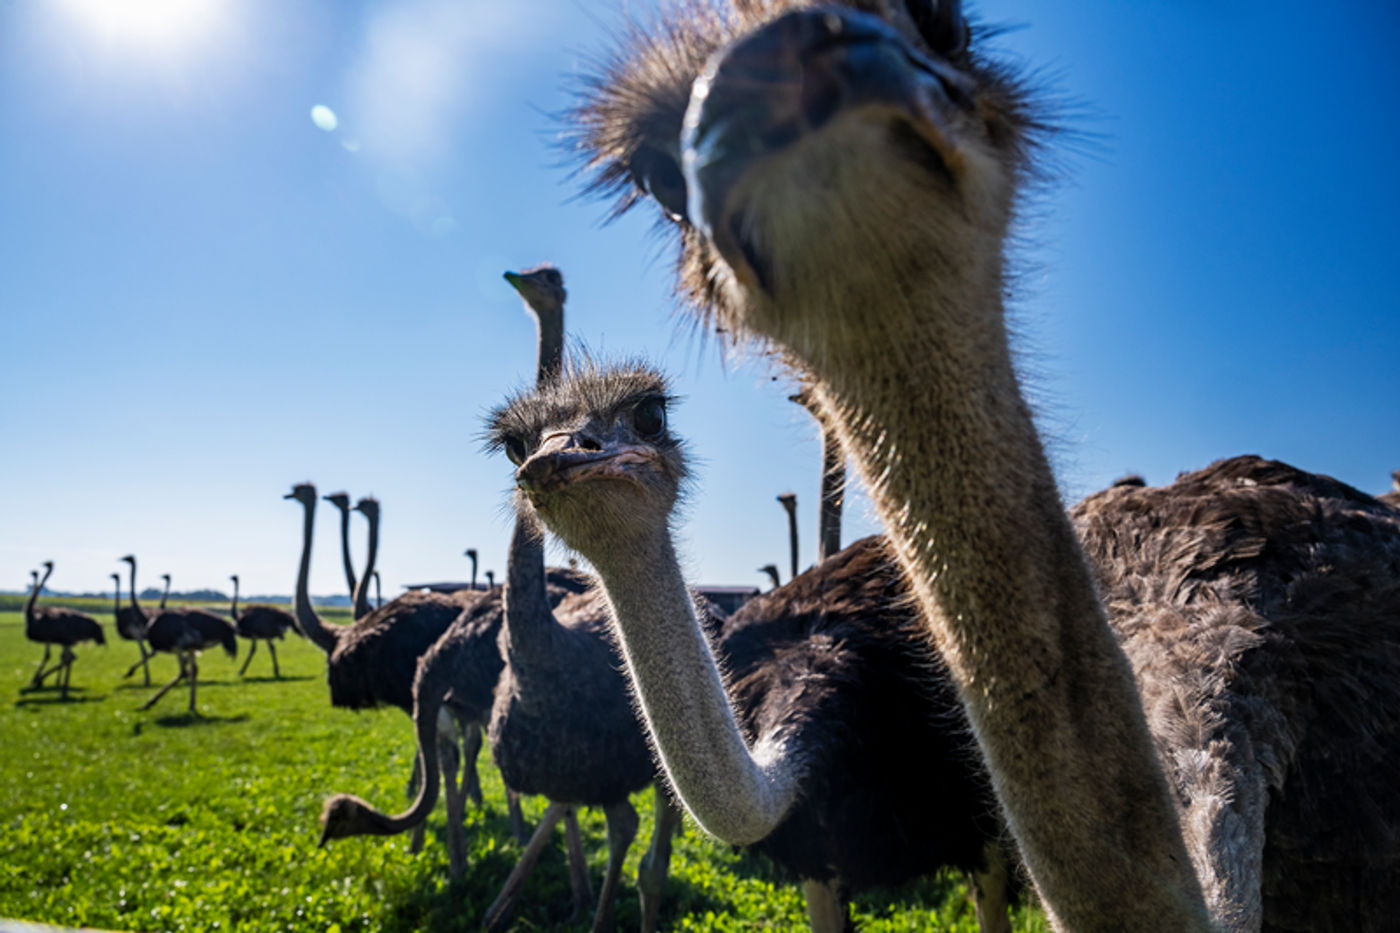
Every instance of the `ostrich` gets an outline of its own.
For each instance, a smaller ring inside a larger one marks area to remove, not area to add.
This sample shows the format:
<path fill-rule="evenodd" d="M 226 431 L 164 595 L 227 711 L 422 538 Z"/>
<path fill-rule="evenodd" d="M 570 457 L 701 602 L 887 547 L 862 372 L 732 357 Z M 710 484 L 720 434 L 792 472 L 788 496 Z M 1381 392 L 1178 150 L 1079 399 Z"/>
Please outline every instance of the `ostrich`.
<path fill-rule="evenodd" d="M 111 576 L 114 582 L 114 605 L 113 609 L 115 628 L 121 638 L 137 642 L 141 659 L 138 666 L 143 667 L 145 686 L 150 686 L 149 657 L 145 643 L 145 628 L 148 620 L 143 617 L 137 617 L 132 607 L 122 605 L 120 597 L 120 575 L 112 572 Z"/>
<path fill-rule="evenodd" d="M 130 666 L 124 674 L 124 679 L 130 678 L 135 672 L 138 667 L 143 668 L 145 679 L 145 686 L 150 686 L 149 671 L 149 658 L 154 655 L 154 651 L 146 651 L 143 644 L 142 660 Z M 171 590 L 171 575 L 162 573 L 161 577 L 164 584 L 161 597 L 156 612 L 165 610 Z M 145 642 L 144 635 L 145 627 L 154 616 L 150 613 L 146 613 L 141 621 L 142 641 Z M 135 611 L 129 606 L 123 611 L 123 615 L 130 616 Z"/>
<path fill-rule="evenodd" d="M 1018 76 L 979 51 L 956 0 L 831 4 L 756 1 L 722 12 L 696 6 L 650 38 L 642 30 L 593 85 L 574 116 L 598 189 L 622 193 L 625 206 L 651 195 L 679 233 L 678 289 L 691 306 L 723 332 L 765 343 L 799 372 L 868 486 L 914 597 L 956 684 L 1014 836 L 1054 924 L 1063 929 L 1280 929 L 1292 923 L 1276 888 L 1286 878 L 1305 879 L 1311 929 L 1380 929 L 1397 910 L 1396 707 L 1384 684 L 1400 682 L 1394 633 L 1383 626 L 1356 646 L 1319 614 L 1316 645 L 1258 636 L 1226 638 L 1204 671 L 1181 660 L 1192 652 L 1166 639 L 1149 658 L 1131 638 L 1156 618 L 1150 606 L 1102 601 L 1017 382 L 1005 328 L 1006 240 L 1024 180 L 1033 175 L 1042 126 Z M 1370 759 L 1349 770 L 1324 761 L 1356 760 L 1323 728 L 1299 744 L 1275 744 L 1277 723 L 1322 715 L 1315 692 L 1287 672 L 1304 669 L 1313 651 L 1385 675 L 1365 679 L 1378 702 L 1352 703 Z M 1205 549 L 1192 553 L 1191 588 L 1213 589 L 1231 609 L 1192 615 L 1206 643 L 1232 611 L 1247 611 L 1249 587 L 1230 577 L 1231 559 Z M 1359 510 L 1356 535 L 1375 541 L 1374 560 L 1387 561 L 1392 533 L 1369 503 L 1310 491 L 1300 478 L 1268 494 L 1276 501 L 1327 503 L 1319 517 Z M 1379 573 L 1335 604 L 1365 621 L 1393 594 L 1393 574 Z M 1300 818 L 1300 808 L 1348 794 L 1370 814 L 1353 822 Z M 1225 525 L 1251 529 L 1267 524 L 1246 503 L 1223 496 L 1215 504 Z M 1324 521 L 1316 533 L 1320 563 L 1345 537 L 1342 521 Z M 1170 696 L 1202 730 L 1183 731 L 1158 702 Z M 1266 535 L 1252 540 L 1256 562 L 1287 562 Z M 1164 539 L 1156 536 L 1130 544 L 1146 555 Z M 1279 667 L 1275 680 L 1240 673 Z M 1269 622 L 1291 611 L 1272 603 Z M 1348 572 L 1366 564 L 1352 552 Z"/>
<path fill-rule="evenodd" d="M 31 680 L 30 689 L 39 689 L 47 677 L 57 672 L 62 699 L 67 700 L 71 675 L 71 668 L 76 656 L 72 649 L 74 645 L 89 641 L 105 646 L 104 632 L 96 619 L 86 613 L 52 606 L 36 607 L 37 598 L 53 571 L 53 563 L 46 560 L 42 577 L 36 579 L 25 608 L 25 634 L 28 639 L 44 645 L 44 656 Z M 60 659 L 55 666 L 46 671 L 52 645 L 61 645 Z"/>
<path fill-rule="evenodd" d="M 437 713 L 447 691 L 483 721 L 489 719 L 494 755 L 509 789 L 549 796 L 553 802 L 487 917 L 488 926 L 503 920 L 558 821 L 564 819 L 576 913 L 590 895 L 573 802 L 603 804 L 609 821 L 610 863 L 595 917 L 595 928 L 611 925 L 613 899 L 623 855 L 636 830 L 636 816 L 625 796 L 655 779 L 640 728 L 625 701 L 625 683 L 617 674 L 610 650 L 599 638 L 597 609 L 584 594 L 589 581 L 575 570 L 546 570 L 539 543 L 518 524 L 507 569 L 513 584 L 497 591 L 491 570 L 481 612 L 463 614 L 419 664 L 415 714 L 423 771 L 432 773 Z M 504 277 L 521 295 L 537 323 L 537 385 L 552 384 L 562 367 L 564 290 L 562 273 L 547 264 L 522 273 L 507 272 Z M 436 781 L 430 783 L 405 813 L 389 817 L 354 795 L 340 794 L 326 800 L 323 839 L 370 833 L 387 835 L 420 824 L 434 804 Z M 639 880 L 643 895 L 643 926 L 652 929 L 669 859 L 669 839 L 679 815 L 659 797 L 657 831 Z M 450 838 L 454 875 L 461 869 L 454 856 L 461 844 Z M 474 548 L 465 553 L 473 562 L 474 591 L 477 554 Z M 516 666 L 502 677 L 507 658 Z"/>
<path fill-rule="evenodd" d="M 972 750 L 957 697 L 922 632 L 919 618 L 882 538 L 866 538 L 774 591 L 755 597 L 726 622 L 716 649 L 729 676 L 722 676 L 675 560 L 669 525 L 688 469 L 680 443 L 666 428 L 667 387 L 664 378 L 643 366 L 583 367 L 555 390 L 517 397 L 491 417 L 498 442 L 513 451 L 526 519 L 535 515 L 596 566 L 666 772 L 700 825 L 726 842 L 753 846 L 802 879 L 814 930 L 842 930 L 850 925 L 843 891 L 902 883 L 950 864 L 973 873 L 984 930 L 1006 930 L 1007 869 L 990 785 Z M 654 678 L 673 679 L 659 697 Z"/>
<path fill-rule="evenodd" d="M 776 565 L 771 563 L 758 568 L 757 572 L 768 575 L 774 589 L 778 588 L 781 584 L 778 569 Z"/>
<path fill-rule="evenodd" d="M 487 579 L 487 589 L 495 589 L 494 576 L 494 570 L 488 570 L 484 572 Z"/>
<path fill-rule="evenodd" d="M 240 614 L 238 606 L 239 587 L 240 581 L 237 574 L 229 576 L 234 586 L 230 612 L 237 634 L 251 641 L 249 650 L 238 676 L 243 676 L 253 657 L 259 640 L 265 640 L 272 659 L 275 677 L 281 679 L 273 640 L 282 638 L 288 629 L 299 632 L 291 614 L 279 608 L 266 605 L 245 606 Z"/>
<path fill-rule="evenodd" d="M 139 607 L 136 582 L 136 559 L 133 554 L 120 558 L 130 566 L 130 601 L 133 614 L 136 618 L 148 618 L 144 637 L 153 652 L 166 652 L 176 654 L 179 664 L 179 674 L 139 708 L 144 711 L 152 708 L 160 699 L 183 679 L 188 679 L 190 687 L 189 711 L 196 714 L 198 666 L 197 660 L 198 652 L 220 644 L 230 659 L 236 658 L 237 646 L 235 628 L 218 615 L 201 609 L 186 607 L 160 610 L 148 615 Z"/>
<path fill-rule="evenodd" d="M 463 554 L 470 559 L 472 566 L 470 589 L 477 590 L 478 551 L 473 548 L 468 548 Z"/>

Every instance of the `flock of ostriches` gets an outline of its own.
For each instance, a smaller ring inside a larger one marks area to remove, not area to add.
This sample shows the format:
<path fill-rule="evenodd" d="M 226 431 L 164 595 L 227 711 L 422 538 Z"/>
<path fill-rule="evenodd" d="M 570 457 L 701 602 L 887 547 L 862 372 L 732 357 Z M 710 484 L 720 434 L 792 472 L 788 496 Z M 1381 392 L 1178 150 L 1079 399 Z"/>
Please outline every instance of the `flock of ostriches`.
<path fill-rule="evenodd" d="M 1008 930 L 1007 901 L 1028 881 L 1058 930 L 1389 930 L 1400 916 L 1400 490 L 1377 498 L 1330 478 L 1250 455 L 1220 461 L 1155 488 L 1131 476 L 1065 510 L 1016 378 L 1004 323 L 1008 233 L 1046 131 L 1018 75 L 983 55 L 957 1 L 903 0 L 841 4 L 734 0 L 732 9 L 683 2 L 661 28 L 638 29 L 584 92 L 572 124 L 595 191 L 620 196 L 620 210 L 651 200 L 676 238 L 678 295 L 727 339 L 754 341 L 793 372 L 828 441 L 827 466 L 850 458 L 888 531 L 837 551 L 827 510 L 818 565 L 726 617 L 687 587 L 671 538 L 688 471 L 665 376 L 636 361 L 563 360 L 563 278 L 550 266 L 509 277 L 539 320 L 538 381 L 490 415 L 489 438 L 515 465 L 517 517 L 504 587 L 405 595 L 370 612 L 361 578 L 354 625 L 324 625 L 306 594 L 317 491 L 307 483 L 291 490 L 305 520 L 294 617 L 258 606 L 233 613 L 240 634 L 269 640 L 293 625 L 327 653 L 332 704 L 357 708 L 391 704 L 411 714 L 419 743 L 417 796 L 406 812 L 390 815 L 347 793 L 326 801 L 322 839 L 420 829 L 440 793 L 447 799 L 451 872 L 464 872 L 463 806 L 480 795 L 474 764 L 484 730 L 505 783 L 524 855 L 482 923 L 501 926 L 556 823 L 564 821 L 575 909 L 596 900 L 593 929 L 609 929 L 624 856 L 639 826 L 628 795 L 654 785 L 659 817 L 637 879 L 645 931 L 656 927 L 673 832 L 684 810 L 714 838 L 763 853 L 801 882 L 815 931 L 848 929 L 851 892 L 893 886 L 949 866 L 970 872 L 982 929 Z M 118 607 L 118 629 L 149 648 L 177 653 L 193 707 L 199 649 L 235 643 L 227 622 L 192 610 L 141 611 L 131 561 L 131 608 Z M 601 890 L 594 899 L 573 808 L 603 809 L 610 855 Z M 544 566 L 545 530 L 587 559 L 596 576 Z M 543 794 L 551 803 L 529 840 L 514 795 Z M 29 625 L 60 622 L 29 603 Z M 362 501 L 373 535 L 378 505 Z"/>

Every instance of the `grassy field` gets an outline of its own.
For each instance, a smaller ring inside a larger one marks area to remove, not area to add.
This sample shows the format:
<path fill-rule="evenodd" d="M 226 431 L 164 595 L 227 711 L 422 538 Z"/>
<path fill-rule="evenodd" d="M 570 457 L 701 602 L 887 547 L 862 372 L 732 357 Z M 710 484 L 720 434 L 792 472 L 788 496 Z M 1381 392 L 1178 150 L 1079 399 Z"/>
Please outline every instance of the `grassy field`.
<path fill-rule="evenodd" d="M 0 706 L 0 917 L 123 930 L 262 930 L 369 931 L 474 930 L 520 852 L 508 830 L 500 776 L 482 754 L 486 807 L 468 812 L 469 869 L 460 882 L 448 884 L 442 806 L 429 821 L 429 842 L 417 856 L 407 852 L 408 837 L 351 839 L 316 849 L 321 802 L 330 792 L 352 791 L 387 809 L 402 809 L 413 747 L 409 720 L 398 710 L 355 713 L 329 707 L 322 653 L 294 636 L 278 651 L 285 680 L 274 681 L 265 649 L 260 649 L 245 679 L 236 677 L 238 663 L 212 651 L 201 658 L 200 717 L 186 714 L 187 690 L 176 688 L 148 713 L 136 709 L 154 689 L 120 676 L 137 655 L 136 646 L 116 638 L 105 614 L 109 645 L 79 648 L 70 702 L 60 703 L 57 690 L 22 693 L 43 650 L 25 639 L 21 614 L 0 611 L 0 685 L 11 699 Z M 759 861 L 714 843 L 687 825 L 676 846 L 662 918 L 664 930 L 788 930 L 806 927 L 802 901 L 794 886 Z M 908 890 L 862 897 L 856 919 L 865 931 L 977 930 L 961 877 L 946 876 Z M 522 931 L 587 929 L 587 919 L 567 923 L 569 896 L 561 830 L 527 886 L 511 928 Z M 619 907 L 620 930 L 637 929 L 637 898 L 630 881 L 651 830 L 650 794 L 634 798 L 643 824 L 628 861 Z M 607 856 L 602 816 L 583 813 L 585 839 L 596 888 Z M 1039 912 L 1021 908 L 1015 918 L 1016 930 L 1048 930 Z M 152 665 L 153 685 L 175 676 L 175 659 L 162 655 Z M 526 819 L 537 821 L 545 802 L 527 800 Z"/>

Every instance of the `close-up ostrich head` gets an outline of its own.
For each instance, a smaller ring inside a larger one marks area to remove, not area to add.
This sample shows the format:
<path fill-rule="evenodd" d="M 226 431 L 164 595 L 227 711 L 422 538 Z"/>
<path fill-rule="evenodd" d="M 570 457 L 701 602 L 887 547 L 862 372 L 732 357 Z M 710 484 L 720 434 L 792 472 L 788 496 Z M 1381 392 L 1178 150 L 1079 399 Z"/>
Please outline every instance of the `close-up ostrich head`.
<path fill-rule="evenodd" d="M 488 421 L 488 447 L 503 451 L 516 466 L 517 504 L 525 513 L 536 512 L 572 549 L 587 550 L 592 541 L 634 537 L 638 529 L 665 528 L 688 473 L 681 444 L 669 431 L 666 412 L 674 400 L 664 375 L 638 362 L 609 366 L 588 362 L 566 370 L 560 383 L 519 393 L 490 414 Z"/>
<path fill-rule="evenodd" d="M 727 11 L 705 3 L 681 3 L 653 31 L 637 26 L 573 113 L 575 137 L 586 158 L 595 191 L 616 195 L 619 213 L 649 196 L 673 226 L 680 245 L 677 290 L 692 307 L 723 330 L 768 338 L 808 365 L 850 345 L 842 330 L 882 329 L 882 316 L 932 280 L 940 282 L 951 315 L 968 289 L 1001 291 L 1002 244 L 1039 125 L 1019 82 L 976 50 L 976 37 L 957 2 L 934 0 L 864 0 L 841 4 L 767 0 L 735 1 Z M 848 313 L 822 321 L 825 334 L 813 333 L 810 317 L 839 303 Z"/>

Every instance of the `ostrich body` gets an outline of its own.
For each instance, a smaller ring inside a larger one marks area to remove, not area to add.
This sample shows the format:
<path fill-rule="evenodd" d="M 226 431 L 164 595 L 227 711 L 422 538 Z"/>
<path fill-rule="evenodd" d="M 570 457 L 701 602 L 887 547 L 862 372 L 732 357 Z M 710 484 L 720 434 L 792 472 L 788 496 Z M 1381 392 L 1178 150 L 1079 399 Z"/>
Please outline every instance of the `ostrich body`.
<path fill-rule="evenodd" d="M 53 571 L 53 562 L 45 561 L 43 577 L 36 579 L 25 609 L 25 635 L 30 640 L 44 645 L 44 656 L 31 680 L 30 689 L 39 689 L 47 677 L 56 673 L 62 699 L 67 700 L 71 676 L 71 667 L 77 656 L 72 649 L 75 645 L 88 641 L 105 645 L 104 633 L 98 621 L 86 613 L 52 606 L 36 607 L 37 598 Z M 61 646 L 60 659 L 52 668 L 45 670 L 50 658 L 51 648 L 55 645 Z"/>
<path fill-rule="evenodd" d="M 240 581 L 238 575 L 230 575 L 234 590 L 229 614 L 234 621 L 236 633 L 250 641 L 249 651 L 238 675 L 243 676 L 252 659 L 259 641 L 266 641 L 273 665 L 275 678 L 281 679 L 273 640 L 283 638 L 287 630 L 299 631 L 291 614 L 279 608 L 267 605 L 244 606 L 240 613 L 238 602 Z"/>
<path fill-rule="evenodd" d="M 990 786 L 972 751 L 957 696 L 922 631 L 922 624 L 882 538 L 866 538 L 777 589 L 756 597 L 725 622 L 716 647 L 728 676 L 722 677 L 677 564 L 669 526 L 687 466 L 679 442 L 665 427 L 666 381 L 645 367 L 582 369 L 553 391 L 518 397 L 493 417 L 498 430 L 529 454 L 516 477 L 538 517 L 597 567 L 663 766 L 684 803 L 705 829 L 727 842 L 753 846 L 803 881 L 814 930 L 841 930 L 850 923 L 840 892 L 900 884 L 950 864 L 975 873 L 985 929 L 1006 929 L 1006 870 Z M 639 651 L 665 655 L 654 667 Z M 653 676 L 670 681 L 659 691 Z"/>
<path fill-rule="evenodd" d="M 1149 652 L 1131 637 L 1155 618 L 1120 602 L 1100 603 L 1096 579 L 1065 511 L 1014 371 L 1004 323 L 1005 243 L 1023 179 L 1034 171 L 1038 124 L 1016 77 L 969 45 L 970 33 L 956 1 L 877 4 L 742 3 L 726 16 L 698 12 L 618 59 L 577 117 L 601 187 L 651 193 L 681 231 L 680 290 L 699 311 L 727 332 L 763 341 L 800 372 L 870 490 L 911 590 L 955 681 L 1013 833 L 1054 923 L 1062 929 L 1287 929 L 1291 923 L 1258 880 L 1288 864 L 1322 914 L 1350 895 L 1348 918 L 1316 916 L 1317 928 L 1380 928 L 1391 914 L 1371 909 L 1393 897 L 1393 882 L 1362 891 L 1348 871 L 1358 857 L 1395 875 L 1393 810 L 1370 794 L 1377 777 L 1366 769 L 1340 774 L 1324 762 L 1336 752 L 1327 729 L 1314 732 L 1286 758 L 1250 762 L 1227 743 L 1174 735 L 1157 706 L 1165 696 L 1192 708 L 1183 718 L 1273 747 L 1271 719 L 1306 711 L 1288 679 L 1225 678 L 1249 700 L 1210 706 L 1204 680 L 1162 659 L 1178 646 L 1168 634 Z M 1333 778 L 1374 804 L 1359 850 L 1344 859 L 1331 850 L 1332 825 L 1295 825 L 1258 801 L 1278 793 L 1306 795 Z M 1376 761 L 1389 760 L 1394 741 L 1392 697 L 1381 687 L 1376 708 L 1355 706 Z M 1190 574 L 1215 583 L 1231 610 L 1247 606 L 1210 551 L 1196 550 Z M 1352 633 L 1324 626 L 1292 658 L 1333 656 Z M 1388 666 L 1395 641 L 1382 629 L 1354 660 Z M 1222 522 L 1258 525 L 1245 502 L 1220 500 Z M 1368 514 L 1363 535 L 1388 554 L 1387 531 Z M 1287 561 L 1265 537 L 1260 561 Z M 1161 537 L 1117 543 L 1150 553 Z M 1261 671 L 1271 669 L 1268 638 L 1256 649 Z M 1172 747 L 1190 753 L 1164 766 L 1157 753 Z M 1310 845 L 1329 854 L 1319 862 L 1294 857 Z M 1373 598 L 1387 598 L 1382 574 Z M 1215 712 L 1243 721 L 1214 723 Z"/>
<path fill-rule="evenodd" d="M 132 606 L 122 604 L 120 597 L 120 575 L 114 572 L 111 576 L 114 582 L 114 604 L 113 611 L 115 628 L 120 638 L 137 642 L 141 660 L 138 665 L 143 668 L 145 685 L 150 686 L 149 657 L 145 642 L 145 630 L 148 620 L 144 617 L 137 617 Z M 131 667 L 127 676 L 134 672 L 135 667 Z"/>
<path fill-rule="evenodd" d="M 153 652 L 175 653 L 179 663 L 179 674 L 139 708 L 147 711 L 182 680 L 188 679 L 190 687 L 189 711 L 197 714 L 198 653 L 207 648 L 221 645 L 230 659 L 237 658 L 236 633 L 234 627 L 220 616 L 202 609 L 187 607 L 178 607 L 159 610 L 149 615 L 144 638 Z M 136 583 L 136 558 L 129 554 L 121 559 L 130 565 L 130 601 L 133 612 L 138 618 L 145 615 L 139 606 Z"/>

